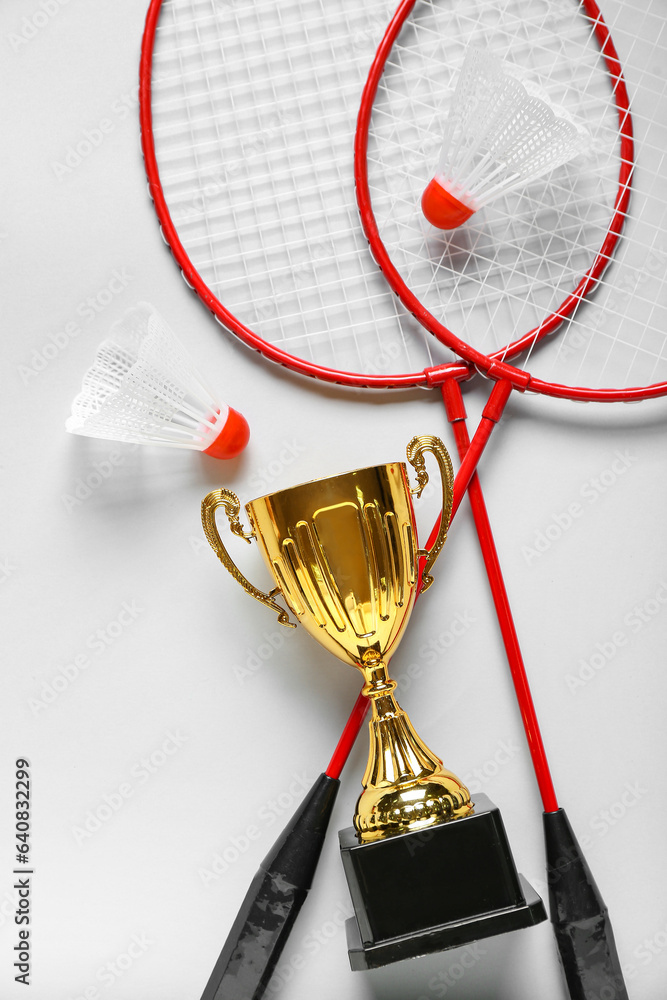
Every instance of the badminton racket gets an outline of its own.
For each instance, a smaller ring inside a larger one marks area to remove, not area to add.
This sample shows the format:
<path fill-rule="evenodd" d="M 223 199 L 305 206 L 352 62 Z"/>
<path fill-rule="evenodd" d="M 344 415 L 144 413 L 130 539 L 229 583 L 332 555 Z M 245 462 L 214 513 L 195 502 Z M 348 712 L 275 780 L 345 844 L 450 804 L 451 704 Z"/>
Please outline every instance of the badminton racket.
<path fill-rule="evenodd" d="M 306 375 L 353 387 L 394 388 L 426 385 L 454 356 L 431 339 L 398 304 L 371 262 L 359 225 L 353 190 L 353 138 L 359 96 L 374 50 L 391 11 L 388 2 L 373 2 L 361 11 L 351 3 L 311 4 L 303 9 L 299 3 L 224 5 L 152 2 L 148 11 L 142 49 L 140 92 L 142 143 L 151 193 L 163 233 L 187 281 L 223 325 L 271 360 Z M 322 812 L 301 811 L 264 861 L 252 883 L 202 996 L 208 1000 L 238 988 L 243 996 L 261 996 L 304 899 L 335 796 L 331 790 Z M 315 783 L 310 797 L 319 802 L 322 785 L 332 790 L 363 723 L 367 702 L 359 700 L 324 776 Z M 281 889 L 285 882 L 281 858 L 296 845 L 292 860 L 302 857 L 303 830 L 309 834 L 312 861 L 290 871 L 293 893 L 288 901 Z M 282 912 L 269 926 L 257 913 Z M 261 928 L 262 944 L 258 955 L 257 928 Z M 457 363 L 456 370 L 464 377 L 468 369 Z"/>
<path fill-rule="evenodd" d="M 356 144 L 356 178 L 361 216 L 373 255 L 404 305 L 414 312 L 432 333 L 493 378 L 493 365 L 479 359 L 478 342 L 488 352 L 488 338 L 506 315 L 530 316 L 537 294 L 533 285 L 527 300 L 520 284 L 526 279 L 519 205 L 506 199 L 468 226 L 463 239 L 465 252 L 475 246 L 472 281 L 461 287 L 456 259 L 461 250 L 461 237 L 435 235 L 414 210 L 415 182 L 425 169 L 418 156 L 433 146 L 430 136 L 439 95 L 456 99 L 435 58 L 446 50 L 444 63 L 461 71 L 462 44 L 489 45 L 487 18 L 472 26 L 466 16 L 463 31 L 447 34 L 447 44 L 426 41 L 440 37 L 433 12 L 413 3 L 401 3 L 379 48 L 362 100 Z M 502 376 L 492 394 L 495 420 L 487 422 L 470 449 L 458 387 L 449 383 L 443 391 L 464 466 L 472 470 L 514 386 L 572 399 L 640 399 L 664 393 L 665 368 L 660 331 L 666 303 L 663 281 L 650 282 L 645 261 L 657 252 L 658 228 L 645 231 L 630 222 L 627 246 L 621 252 L 619 274 L 606 283 L 602 278 L 626 215 L 633 162 L 633 132 L 623 68 L 602 15 L 594 4 L 583 2 L 585 18 L 564 24 L 563 9 L 555 10 L 568 60 L 574 53 L 571 43 L 578 38 L 583 46 L 572 64 L 579 81 L 567 80 L 567 89 L 591 133 L 593 154 L 606 147 L 609 155 L 593 168 L 599 179 L 612 177 L 619 148 L 618 184 L 607 240 L 566 301 L 547 318 L 536 308 L 530 337 L 536 344 L 545 329 L 572 315 L 572 328 L 552 355 L 542 349 L 531 358 L 533 343 L 528 343 L 529 366 L 544 376 Z M 606 909 L 563 811 L 558 809 L 481 491 L 476 476 L 471 483 L 471 503 L 543 802 L 552 918 L 571 997 L 592 998 L 613 986 L 616 996 L 627 996 Z M 665 186 L 655 171 L 660 115 L 655 116 L 654 84 L 646 70 L 662 52 L 648 33 L 641 39 L 635 33 L 623 64 L 637 85 L 637 108 L 644 153 L 637 176 L 642 203 L 648 198 L 658 223 L 664 218 Z M 497 22 L 492 45 L 497 52 L 517 58 L 524 73 L 538 73 L 542 83 L 553 74 L 552 97 L 562 94 L 561 38 L 550 38 L 527 17 L 525 45 L 511 35 L 511 21 Z M 601 200 L 572 196 L 578 178 L 569 171 L 574 183 L 564 192 L 555 184 L 556 218 L 562 208 L 567 220 L 554 231 L 567 235 L 576 219 L 585 224 L 610 201 L 611 184 Z M 511 275 L 492 274 L 494 288 L 484 288 L 490 248 L 496 245 L 491 232 L 512 222 Z M 588 84 L 603 62 L 609 74 L 620 140 L 598 101 L 599 91 Z M 575 374 L 588 384 L 561 385 L 563 364 L 580 338 L 585 347 Z M 582 325 L 578 304 L 599 283 L 594 312 L 587 305 Z M 543 273 L 547 295 L 557 286 L 563 256 L 550 275 Z M 530 190 L 522 200 L 531 220 L 531 240 L 542 226 L 535 227 Z M 499 281 L 506 292 L 500 313 L 492 301 Z M 625 310 L 618 310 L 618 287 L 629 289 Z M 451 319 L 457 319 L 466 344 L 452 331 Z M 641 291 L 648 277 L 648 299 Z M 419 101 L 410 103 L 419 84 Z"/>
<path fill-rule="evenodd" d="M 307 375 L 350 386 L 374 389 L 437 385 L 453 374 L 465 379 L 470 373 L 444 339 L 430 336 L 385 288 L 360 235 L 352 194 L 351 145 L 359 96 L 373 52 L 390 14 L 386 3 L 351 4 L 233 4 L 153 2 L 149 9 L 142 56 L 141 85 L 141 124 L 149 186 L 165 237 L 188 283 L 225 327 L 270 359 Z M 509 311 L 510 344 L 494 348 L 483 343 L 475 363 L 495 377 L 506 374 L 510 384 L 525 384 L 528 376 L 506 364 L 522 346 L 530 347 L 559 322 L 573 290 L 608 244 L 615 200 L 619 191 L 618 162 L 604 149 L 605 208 L 562 270 L 551 309 L 537 295 L 540 323 L 526 322 L 524 335 L 512 301 L 501 288 L 495 299 L 498 318 Z M 618 117 L 607 65 L 599 64 L 595 81 L 605 95 L 609 128 L 618 138 Z M 535 256 L 550 252 L 558 265 L 561 243 L 541 244 L 537 234 Z M 537 270 L 522 276 L 527 294 L 533 282 L 542 293 L 543 275 Z M 437 15 L 436 7 L 427 3 L 422 10 Z M 523 12 L 514 14 L 518 31 Z M 541 203 L 533 191 L 533 208 Z"/>

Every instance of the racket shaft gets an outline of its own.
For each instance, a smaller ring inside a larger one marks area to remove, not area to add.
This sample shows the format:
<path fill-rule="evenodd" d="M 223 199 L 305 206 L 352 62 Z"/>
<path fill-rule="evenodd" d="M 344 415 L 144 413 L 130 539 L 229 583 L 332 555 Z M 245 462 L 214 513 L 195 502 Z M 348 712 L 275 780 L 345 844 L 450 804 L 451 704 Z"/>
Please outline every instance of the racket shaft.
<path fill-rule="evenodd" d="M 544 746 L 517 634 L 479 478 L 475 472 L 469 482 L 468 491 L 469 500 L 498 620 L 535 773 L 545 811 L 555 811 L 558 805 Z M 443 385 L 442 393 L 449 421 L 452 425 L 459 454 L 462 464 L 469 453 L 470 443 L 465 419 L 466 415 L 459 383 L 453 379 Z M 494 427 L 495 421 L 489 424 Z"/>
<path fill-rule="evenodd" d="M 363 724 L 370 706 L 370 699 L 360 692 L 325 773 L 332 778 L 339 778 L 341 773 Z"/>

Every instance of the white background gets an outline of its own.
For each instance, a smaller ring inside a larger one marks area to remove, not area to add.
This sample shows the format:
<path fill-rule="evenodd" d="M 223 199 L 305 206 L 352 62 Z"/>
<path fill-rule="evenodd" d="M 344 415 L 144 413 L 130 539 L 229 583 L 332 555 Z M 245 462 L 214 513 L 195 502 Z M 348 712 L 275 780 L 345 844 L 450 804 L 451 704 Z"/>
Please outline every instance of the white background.
<path fill-rule="evenodd" d="M 206 492 L 225 484 L 246 500 L 275 488 L 401 457 L 414 433 L 437 433 L 453 447 L 437 392 L 367 397 L 309 383 L 272 367 L 225 335 L 187 290 L 161 240 L 146 192 L 136 111 L 136 83 L 144 7 L 129 0 L 4 1 L 0 15 L 4 192 L 0 212 L 3 301 L 3 435 L 0 599 L 3 613 L 3 691 L 0 736 L 0 996 L 5 1000 L 198 1000 L 248 883 L 308 785 L 324 769 L 359 686 L 354 672 L 335 662 L 304 633 L 284 630 L 226 576 L 202 537 L 198 505 Z M 557 788 L 609 906 L 632 1000 L 659 1000 L 667 972 L 665 733 L 667 594 L 665 491 L 666 402 L 603 408 L 516 397 L 483 463 L 483 482 Z M 488 793 L 501 808 L 519 870 L 544 892 L 541 809 L 471 523 L 465 506 L 453 528 L 431 592 L 420 602 L 392 668 L 419 734 L 474 788 Z M 410 1000 L 446 996 L 455 1000 L 561 1000 L 565 997 L 549 925 L 482 942 L 474 951 L 446 953 L 365 974 L 349 972 L 342 921 L 350 906 L 334 833 L 350 822 L 366 755 L 365 735 L 349 762 L 314 888 L 290 940 L 269 997 Z M 142 299 L 165 315 L 224 400 L 244 411 L 252 427 L 251 443 L 241 458 L 225 465 L 194 453 L 146 450 L 68 436 L 62 428 L 83 373 L 112 322 Z M 31 986 L 14 984 L 14 760 L 28 757 L 32 774 Z M 68 151 L 107 120 L 99 142 L 79 164 L 63 170 Z M 262 583 L 259 555 L 239 545 L 237 555 L 248 575 Z M 465 392 L 470 416 L 477 419 L 487 390 L 481 384 Z M 426 532 L 436 512 L 427 504 L 420 521 Z M 581 666 L 598 652 L 598 670 Z"/>

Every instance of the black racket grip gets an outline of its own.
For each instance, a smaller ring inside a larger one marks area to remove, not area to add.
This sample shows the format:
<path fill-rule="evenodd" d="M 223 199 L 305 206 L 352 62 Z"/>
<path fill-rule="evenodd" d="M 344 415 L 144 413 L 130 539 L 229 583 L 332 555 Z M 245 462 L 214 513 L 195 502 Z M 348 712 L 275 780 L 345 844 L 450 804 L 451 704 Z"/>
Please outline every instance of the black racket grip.
<path fill-rule="evenodd" d="M 571 1000 L 598 1000 L 602 997 L 613 996 L 614 1000 L 629 1000 L 606 906 L 563 809 L 543 814 L 549 889 L 550 916 Z"/>
<path fill-rule="evenodd" d="M 262 863 L 250 886 L 200 1000 L 260 1000 L 270 979 L 312 883 L 340 782 L 322 773 Z"/>

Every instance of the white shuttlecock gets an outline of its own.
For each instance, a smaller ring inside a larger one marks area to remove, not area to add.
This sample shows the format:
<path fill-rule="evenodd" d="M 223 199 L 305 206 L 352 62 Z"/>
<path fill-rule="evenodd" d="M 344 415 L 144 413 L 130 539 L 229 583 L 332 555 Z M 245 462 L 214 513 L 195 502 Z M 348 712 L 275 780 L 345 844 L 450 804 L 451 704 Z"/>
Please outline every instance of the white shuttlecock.
<path fill-rule="evenodd" d="M 161 316 L 149 304 L 141 303 L 125 314 L 111 329 L 108 337 L 99 347 L 95 362 L 85 375 L 81 391 L 72 404 L 72 414 L 65 424 L 68 431 L 86 436 L 137 443 L 163 445 L 198 450 L 217 458 L 232 458 L 242 451 L 249 438 L 248 424 L 241 414 L 228 406 L 217 403 L 196 372 L 192 361 Z"/>
<path fill-rule="evenodd" d="M 590 140 L 587 132 L 563 111 L 535 94 L 511 74 L 510 67 L 487 51 L 469 47 L 454 93 L 447 120 L 440 162 L 435 175 L 422 195 L 422 209 L 428 221 L 442 229 L 454 229 L 467 220 L 474 212 L 494 199 L 526 184 L 570 160 L 585 149 Z"/>

